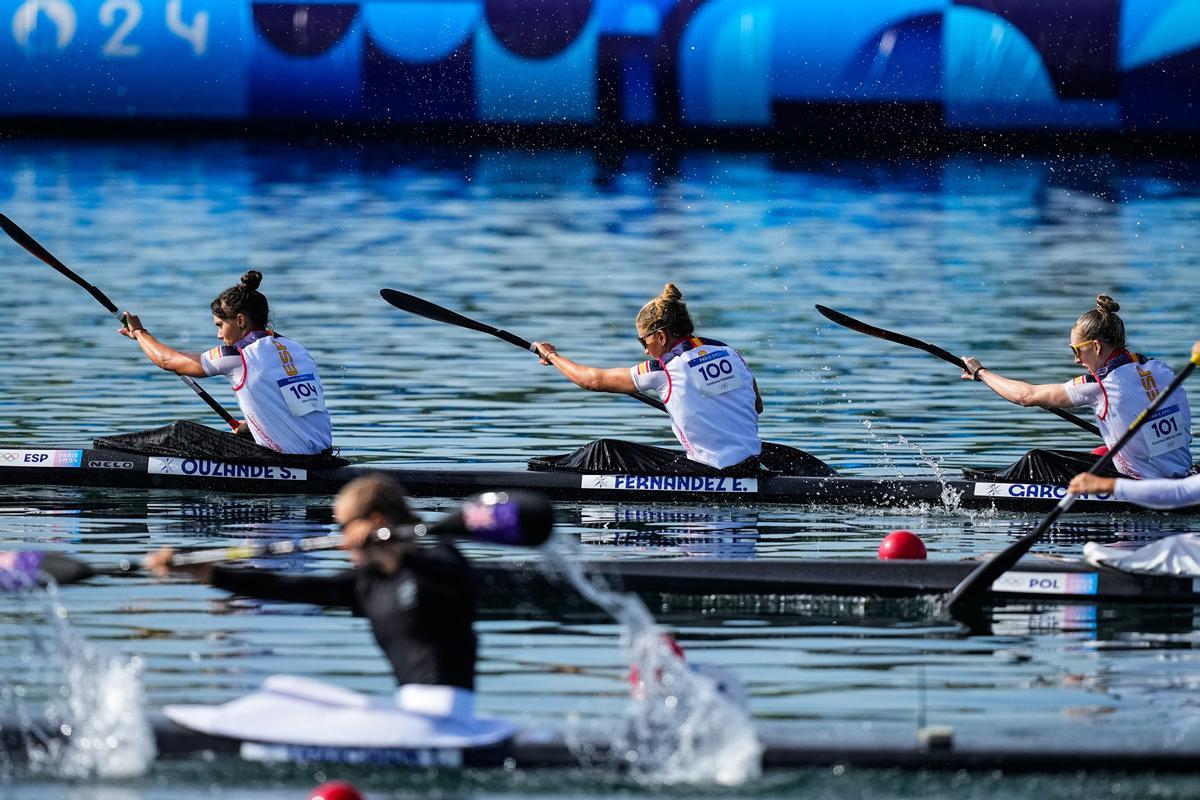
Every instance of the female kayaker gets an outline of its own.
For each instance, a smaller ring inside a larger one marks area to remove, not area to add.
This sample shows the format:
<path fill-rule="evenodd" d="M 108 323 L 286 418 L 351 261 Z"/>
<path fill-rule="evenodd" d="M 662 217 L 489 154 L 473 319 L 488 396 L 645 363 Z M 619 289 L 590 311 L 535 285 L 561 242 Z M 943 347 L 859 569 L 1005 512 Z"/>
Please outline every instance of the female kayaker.
<path fill-rule="evenodd" d="M 686 461 L 676 452 L 607 439 L 588 445 L 595 452 L 577 455 L 644 468 L 646 460 L 657 471 L 677 472 L 689 462 L 700 467 L 697 471 L 724 471 L 730 474 L 755 474 L 759 468 L 758 459 L 761 449 L 757 419 L 764 406 L 754 377 L 738 352 L 724 342 L 695 336 L 692 320 L 678 288 L 668 282 L 660 295 L 644 305 L 636 317 L 636 339 L 650 358 L 634 367 L 602 368 L 580 364 L 561 354 L 551 342 L 534 342 L 543 364 L 554 366 L 576 385 L 592 391 L 632 394 L 656 392 L 669 411 L 673 429 L 686 454 Z"/>
<path fill-rule="evenodd" d="M 1101 476 L 1086 472 L 1074 477 L 1067 488 L 1074 494 L 1111 494 L 1115 500 L 1134 503 L 1149 508 L 1162 510 L 1200 505 L 1200 475 L 1193 475 L 1179 479 L 1164 479 L 1134 480 Z M 1192 349 L 1192 362 L 1200 361 L 1200 341 L 1196 341 Z M 1180 386 L 1175 392 L 1183 391 Z"/>
<path fill-rule="evenodd" d="M 980 381 L 1006 400 L 1020 405 L 1061 408 L 1089 406 L 1094 412 L 1107 448 L 1115 444 L 1134 420 L 1175 376 L 1165 363 L 1127 350 L 1124 323 L 1117 314 L 1120 305 L 1108 295 L 1098 295 L 1096 307 L 1080 316 L 1070 331 L 1070 346 L 1076 362 L 1088 372 L 1064 384 L 1031 384 L 1002 376 L 975 359 L 965 355 L 963 379 Z M 1142 432 L 1114 457 L 1114 465 L 1120 474 L 1135 479 L 1185 477 L 1191 469 L 1191 418 L 1187 397 L 1181 386 L 1173 400 L 1142 427 Z M 1068 481 L 1077 469 L 1061 479 Z"/>
<path fill-rule="evenodd" d="M 174 551 L 168 548 L 151 553 L 146 560 L 147 567 L 160 576 L 176 570 L 201 581 L 242 596 L 345 608 L 369 620 L 375 639 L 390 662 L 398 685 L 423 684 L 474 689 L 476 653 L 476 639 L 472 627 L 475 614 L 474 584 L 468 562 L 450 542 L 444 540 L 431 547 L 419 547 L 412 537 L 393 536 L 386 542 L 376 541 L 372 534 L 381 528 L 391 528 L 418 523 L 399 484 L 383 474 L 360 477 L 345 486 L 334 501 L 333 514 L 341 529 L 354 568 L 331 576 L 286 575 L 263 569 L 214 567 L 210 565 L 172 566 Z"/>
<path fill-rule="evenodd" d="M 211 304 L 212 320 L 222 345 L 201 354 L 180 352 L 157 340 L 143 326 L 138 316 L 126 311 L 126 325 L 119 333 L 136 341 L 151 361 L 164 370 L 195 378 L 225 375 L 230 381 L 245 420 L 238 433 L 248 432 L 259 445 L 288 454 L 320 454 L 332 447 L 331 421 L 324 402 L 324 393 L 317 367 L 311 355 L 298 343 L 267 328 L 269 306 L 266 297 L 258 291 L 263 275 L 252 269 L 243 275 L 239 284 L 222 292 Z"/>

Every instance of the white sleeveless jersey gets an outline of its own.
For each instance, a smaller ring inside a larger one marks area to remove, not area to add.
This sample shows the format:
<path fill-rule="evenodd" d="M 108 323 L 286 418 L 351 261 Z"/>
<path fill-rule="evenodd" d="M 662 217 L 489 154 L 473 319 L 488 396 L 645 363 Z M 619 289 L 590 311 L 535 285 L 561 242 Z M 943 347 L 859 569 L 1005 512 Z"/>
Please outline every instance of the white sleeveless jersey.
<path fill-rule="evenodd" d="M 651 359 L 629 369 L 638 392 L 657 392 L 669 412 L 674 432 L 690 459 L 717 468 L 732 466 L 760 453 L 761 447 L 758 430 L 753 376 L 742 358 L 732 347 L 714 340 L 691 337 L 680 342 L 659 360 Z"/>
<path fill-rule="evenodd" d="M 1064 385 L 1068 396 L 1073 405 L 1091 407 L 1106 444 L 1111 448 L 1124 434 L 1133 422 L 1174 378 L 1173 370 L 1159 360 L 1122 351 L 1116 354 L 1093 375 L 1083 375 Z M 1185 391 L 1180 387 L 1114 458 L 1114 465 L 1119 472 L 1133 478 L 1150 479 L 1183 477 L 1189 473 L 1192 463 L 1190 451 L 1191 435 L 1190 409 Z"/>
<path fill-rule="evenodd" d="M 325 407 L 323 389 L 315 362 L 307 351 L 296 342 L 268 331 L 253 331 L 234 346 L 220 346 L 201 355 L 201 362 L 207 375 L 223 374 L 229 377 L 243 415 L 256 443 L 280 452 L 294 454 L 316 454 L 332 447 L 331 419 Z"/>

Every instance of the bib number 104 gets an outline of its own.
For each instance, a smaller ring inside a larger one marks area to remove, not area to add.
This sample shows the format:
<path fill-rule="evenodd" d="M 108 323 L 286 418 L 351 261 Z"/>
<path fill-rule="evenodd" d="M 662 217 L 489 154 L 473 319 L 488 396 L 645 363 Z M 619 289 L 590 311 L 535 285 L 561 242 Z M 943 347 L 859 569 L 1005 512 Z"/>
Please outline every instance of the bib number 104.
<path fill-rule="evenodd" d="M 299 417 L 317 411 L 324 411 L 324 405 L 320 387 L 316 381 L 315 375 L 311 373 L 283 379 L 278 382 L 278 387 L 287 406 L 292 415 Z"/>

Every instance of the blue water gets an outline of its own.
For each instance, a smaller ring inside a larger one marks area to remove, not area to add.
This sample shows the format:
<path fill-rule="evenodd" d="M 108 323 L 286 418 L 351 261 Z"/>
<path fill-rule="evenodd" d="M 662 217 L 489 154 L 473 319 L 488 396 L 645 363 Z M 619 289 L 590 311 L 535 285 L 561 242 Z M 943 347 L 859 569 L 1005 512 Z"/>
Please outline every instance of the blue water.
<path fill-rule="evenodd" d="M 742 153 L 617 156 L 543 150 L 452 150 L 234 142 L 119 145 L 60 140 L 1 143 L 0 209 L 169 343 L 195 352 L 214 345 L 207 303 L 251 265 L 263 272 L 277 327 L 307 345 L 320 365 L 343 454 L 379 463 L 522 466 L 526 458 L 608 435 L 670 445 L 664 417 L 626 398 L 586 394 L 517 349 L 484 335 L 401 314 L 377 298 L 381 286 L 407 291 L 600 365 L 636 364 L 633 315 L 668 280 L 680 285 L 702 333 L 734 343 L 747 357 L 765 394 L 764 438 L 799 445 L 851 474 L 953 475 L 961 465 L 1008 463 L 1030 446 L 1089 448 L 1095 443 L 1048 413 L 1009 406 L 931 356 L 830 325 L 811 308 L 817 302 L 981 359 L 1003 373 L 1045 383 L 1077 375 L 1067 345 L 1070 324 L 1100 290 L 1118 297 L 1134 348 L 1182 365 L 1197 334 L 1190 288 L 1199 272 L 1193 233 L 1200 206 L 1196 164 L 1039 156 L 808 160 Z M 776 731 L 806 726 L 952 724 L 957 730 L 1070 739 L 1195 742 L 1197 665 L 1192 609 L 1008 606 L 995 612 L 992 635 L 968 639 L 921 602 L 896 608 L 853 600 L 774 599 L 651 603 L 696 659 L 731 667 L 747 685 L 756 721 Z M 114 653 L 142 656 L 148 704 L 227 701 L 279 671 L 310 675 L 363 691 L 387 692 L 390 678 L 361 621 L 304 607 L 240 601 L 203 586 L 126 576 L 63 589 L 62 601 L 76 630 Z M 80 446 L 97 435 L 160 425 L 178 417 L 218 423 L 179 381 L 152 368 L 86 293 L 5 240 L 0 247 L 7 313 L 0 315 L 0 443 Z M 560 514 L 562 532 L 595 558 L 871 556 L 883 533 L 902 526 L 922 534 L 933 558 L 957 558 L 1000 549 L 1037 517 L 946 509 L 695 508 L 664 514 L 642 505 L 566 504 Z M 0 541 L 4 548 L 59 550 L 102 564 L 166 545 L 211 546 L 244 539 L 324 534 L 327 500 L 20 488 L 0 490 Z M 603 721 L 619 714 L 627 686 L 616 625 L 579 606 L 483 612 L 480 708 L 531 726 L 559 726 L 568 713 Z M 1200 789 L 1190 779 L 915 777 L 857 772 L 770 776 L 743 791 L 754 796 L 900 797 L 1025 796 L 1186 796 Z M 172 766 L 141 781 L 96 789 L 17 782 L 6 797 L 207 797 L 298 797 L 312 776 L 300 769 L 272 777 Z M 506 782 L 371 776 L 380 793 L 446 792 L 488 797 L 593 795 L 596 777 L 522 777 Z M 1085 540 L 1137 542 L 1195 528 L 1194 517 L 1073 517 L 1037 550 L 1076 556 Z M 34 611 L 0 605 L 0 665 L 17 684 Z M 293 569 L 337 569 L 343 559 L 331 553 L 281 565 Z M 449 497 L 418 503 L 430 515 L 454 508 Z M 473 557 L 514 558 L 516 553 L 474 546 Z M 211 392 L 232 406 L 228 388 L 210 381 Z"/>

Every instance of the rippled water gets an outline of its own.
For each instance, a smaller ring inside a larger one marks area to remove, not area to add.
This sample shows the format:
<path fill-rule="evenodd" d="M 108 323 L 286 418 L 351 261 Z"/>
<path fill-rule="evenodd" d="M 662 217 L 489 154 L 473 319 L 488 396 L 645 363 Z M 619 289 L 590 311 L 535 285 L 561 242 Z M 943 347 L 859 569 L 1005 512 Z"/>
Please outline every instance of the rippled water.
<path fill-rule="evenodd" d="M 467 151 L 240 143 L 115 145 L 25 140 L 0 144 L 0 209 L 168 342 L 195 352 L 213 345 L 207 302 L 251 265 L 263 271 L 278 328 L 306 344 L 320 363 L 343 454 L 391 464 L 507 464 L 609 434 L 668 445 L 665 418 L 626 398 L 585 394 L 503 341 L 399 313 L 377 298 L 381 286 L 407 291 L 600 365 L 635 364 L 632 316 L 668 279 L 680 285 L 702 332 L 741 347 L 764 390 L 763 436 L 801 446 L 850 474 L 952 474 L 960 465 L 1008 463 L 1029 446 L 1089 448 L 1094 443 L 1051 415 L 1006 404 L 931 356 L 832 326 L 812 309 L 817 302 L 981 359 L 1005 373 L 1047 383 L 1076 374 L 1066 343 L 1070 324 L 1100 290 L 1120 299 L 1134 348 L 1182 364 L 1197 333 L 1190 290 L 1200 267 L 1194 232 L 1200 206 L 1200 176 L 1194 164 L 1093 158 L 960 156 L 936 160 L 790 159 L 760 154 L 620 155 L 517 150 Z M 663 600 L 650 609 L 678 632 L 693 658 L 733 668 L 748 685 L 755 717 L 765 727 L 914 725 L 918 716 L 959 729 L 1086 739 L 1195 741 L 1197 664 L 1192 609 L 1007 606 L 995 612 L 991 636 L 966 638 L 920 602 L 902 605 L 809 598 Z M 362 622 L 304 607 L 234 600 L 206 587 L 123 576 L 63 590 L 72 625 L 94 642 L 144 659 L 148 703 L 229 700 L 277 671 L 312 675 L 363 691 L 387 691 L 390 677 Z M 88 295 L 5 240 L 0 243 L 7 312 L 0 317 L 0 443 L 81 446 L 94 436 L 188 418 L 217 423 L 182 383 L 153 369 Z M 671 509 L 589 503 L 563 506 L 561 528 L 595 558 L 871 556 L 883 532 L 900 526 L 920 532 L 936 559 L 995 551 L 1038 520 L 1032 516 L 930 509 Z M 65 550 L 100 564 L 165 545 L 209 546 L 249 537 L 299 537 L 326 531 L 325 501 L 19 488 L 0 491 L 0 538 L 5 548 Z M 532 725 L 559 725 L 566 714 L 615 719 L 628 689 L 614 625 L 578 603 L 541 610 L 488 606 L 481 622 L 481 708 Z M 1024 797 L 1031 784 L 938 783 L 863 773 L 850 783 L 811 776 L 767 777 L 751 794 L 952 797 L 967 791 Z M 1039 549 L 1076 556 L 1086 539 L 1135 541 L 1194 528 L 1194 518 L 1074 517 Z M 594 793 L 588 780 L 447 786 L 374 777 L 381 791 L 451 790 L 485 796 Z M 155 780 L 103 790 L 127 798 L 185 797 L 214 779 L 176 765 Z M 29 634 L 29 610 L 0 604 L 0 666 L 16 676 Z M 255 774 L 230 774 L 222 797 L 295 796 Z M 1135 779 L 1114 794 L 1184 796 L 1198 786 Z M 106 797 L 38 784 L 3 788 L 14 797 Z M 1048 796 L 1094 795 L 1096 785 L 1057 778 L 1035 790 Z M 291 569 L 337 568 L 336 553 L 284 564 Z M 293 787 L 312 776 L 302 772 L 272 778 Z M 475 557 L 512 558 L 514 553 L 475 547 Z M 449 499 L 421 502 L 428 513 L 454 507 Z M 232 406 L 229 389 L 212 382 L 211 391 Z"/>

